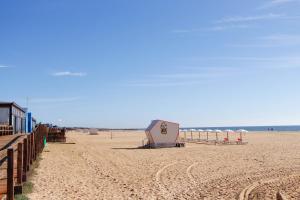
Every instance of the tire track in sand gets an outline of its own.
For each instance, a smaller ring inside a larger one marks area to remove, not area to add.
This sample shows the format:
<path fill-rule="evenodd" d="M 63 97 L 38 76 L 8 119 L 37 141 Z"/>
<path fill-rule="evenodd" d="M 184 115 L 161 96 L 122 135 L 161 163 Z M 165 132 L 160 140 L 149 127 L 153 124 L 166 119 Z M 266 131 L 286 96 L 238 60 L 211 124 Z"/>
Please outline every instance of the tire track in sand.
<path fill-rule="evenodd" d="M 168 164 L 164 166 L 158 170 L 155 177 L 156 181 L 156 183 L 158 186 L 160 190 L 162 197 L 166 199 L 173 199 L 173 197 L 178 195 L 181 196 L 186 194 L 190 192 L 188 191 L 193 191 L 194 188 L 196 188 L 198 183 L 195 178 L 192 174 L 192 169 L 199 164 L 199 162 L 195 162 L 188 166 L 185 166 L 185 173 L 182 174 L 182 176 L 186 175 L 185 181 L 183 181 L 187 183 L 182 183 L 181 186 L 183 190 L 177 190 L 179 189 L 172 190 L 166 187 L 164 183 L 163 182 L 162 174 L 167 171 L 174 166 L 178 164 L 179 164 L 183 165 L 187 163 L 184 161 L 178 161 L 180 162 L 176 162 Z M 188 182 L 191 183 L 193 184 L 188 184 Z M 184 186 L 185 188 L 185 189 L 183 188 Z"/>
<path fill-rule="evenodd" d="M 289 179 L 297 177 L 299 177 L 300 175 L 298 174 L 294 175 L 290 175 L 290 176 L 276 178 L 272 179 L 268 179 L 260 181 L 257 181 L 249 185 L 245 188 L 242 191 L 239 196 L 239 200 L 249 200 L 249 198 L 252 192 L 256 189 L 258 189 L 262 187 L 266 184 L 272 184 L 284 179 Z"/>
<path fill-rule="evenodd" d="M 192 164 L 186 169 L 186 173 L 191 182 L 196 186 L 197 184 L 197 182 L 191 172 L 191 171 L 195 166 L 199 164 L 199 162 L 196 162 Z"/>
<path fill-rule="evenodd" d="M 161 176 L 162 172 L 163 172 L 168 168 L 173 166 L 179 163 L 180 162 L 176 162 L 166 165 L 158 170 L 155 176 L 156 184 L 157 184 L 159 188 L 161 193 L 162 193 L 162 196 L 168 199 L 172 196 L 172 193 L 170 192 L 169 191 L 161 182 L 162 182 L 161 180 Z"/>

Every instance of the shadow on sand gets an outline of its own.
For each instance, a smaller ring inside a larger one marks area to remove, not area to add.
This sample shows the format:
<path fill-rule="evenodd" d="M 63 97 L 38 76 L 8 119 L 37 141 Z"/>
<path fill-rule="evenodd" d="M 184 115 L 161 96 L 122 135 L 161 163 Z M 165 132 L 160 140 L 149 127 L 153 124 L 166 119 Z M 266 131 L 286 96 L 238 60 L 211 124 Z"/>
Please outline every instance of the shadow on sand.
<path fill-rule="evenodd" d="M 117 150 L 135 150 L 139 149 L 144 150 L 144 149 L 148 149 L 150 148 L 146 148 L 142 146 L 140 147 L 125 147 L 121 148 L 123 147 L 117 148 L 119 147 L 112 148 L 110 149 Z"/>

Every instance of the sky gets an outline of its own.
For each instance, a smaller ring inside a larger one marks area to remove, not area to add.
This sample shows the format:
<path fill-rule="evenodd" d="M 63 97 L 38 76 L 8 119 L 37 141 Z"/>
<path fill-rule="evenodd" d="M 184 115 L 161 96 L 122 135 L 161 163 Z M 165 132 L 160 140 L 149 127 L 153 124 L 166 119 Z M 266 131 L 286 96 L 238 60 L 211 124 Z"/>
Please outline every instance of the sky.
<path fill-rule="evenodd" d="M 32 1 L 0 0 L 0 101 L 14 101 L 24 107 L 28 107 L 38 121 L 51 123 L 63 126 L 80 126 L 114 128 L 145 128 L 154 118 L 177 122 L 183 127 L 200 126 L 294 125 L 300 124 L 300 12 L 300 0 L 165 0 L 40 0 Z"/>

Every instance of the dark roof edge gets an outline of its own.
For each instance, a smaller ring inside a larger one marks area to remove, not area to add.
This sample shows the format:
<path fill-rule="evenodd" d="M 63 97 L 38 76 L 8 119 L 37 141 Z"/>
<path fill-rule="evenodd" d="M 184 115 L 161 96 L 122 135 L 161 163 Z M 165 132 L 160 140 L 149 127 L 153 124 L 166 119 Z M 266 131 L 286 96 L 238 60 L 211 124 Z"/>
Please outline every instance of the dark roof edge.
<path fill-rule="evenodd" d="M 19 109 L 25 113 L 26 113 L 26 109 L 18 105 L 17 103 L 13 102 L 0 102 L 0 107 L 1 105 L 8 106 L 13 106 Z"/>

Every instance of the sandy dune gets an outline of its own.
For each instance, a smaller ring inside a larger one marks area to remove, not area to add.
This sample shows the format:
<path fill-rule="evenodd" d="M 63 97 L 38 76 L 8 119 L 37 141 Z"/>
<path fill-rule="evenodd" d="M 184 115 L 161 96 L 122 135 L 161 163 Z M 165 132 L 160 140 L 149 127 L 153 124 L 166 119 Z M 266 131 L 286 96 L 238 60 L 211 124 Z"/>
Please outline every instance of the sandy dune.
<path fill-rule="evenodd" d="M 244 145 L 219 145 L 187 144 L 187 148 L 153 149 L 139 149 L 135 147 L 140 146 L 145 135 L 143 132 L 114 132 L 112 141 L 109 133 L 102 133 L 93 136 L 77 132 L 69 132 L 67 136 L 69 141 L 77 144 L 49 144 L 44 152 L 36 176 L 31 180 L 34 184 L 34 193 L 29 195 L 30 199 L 36 200 L 47 199 L 55 199 L 59 200 L 66 199 L 144 199 L 238 199 L 243 196 L 241 192 L 250 193 L 252 198 L 261 199 L 275 199 L 276 192 L 280 190 L 290 199 L 300 199 L 300 133 L 250 133 L 245 137 L 250 144 Z"/>

